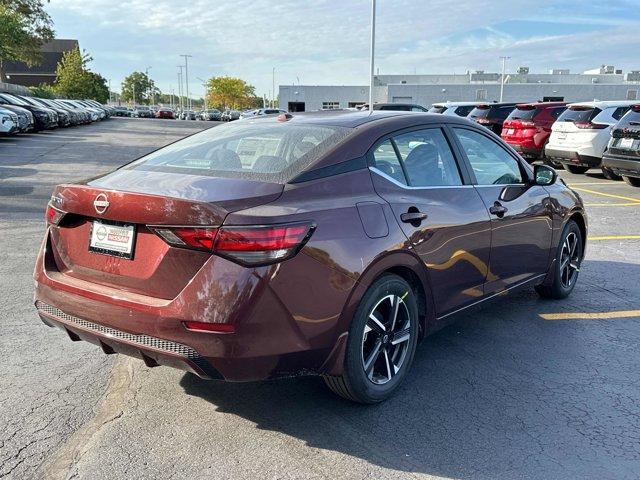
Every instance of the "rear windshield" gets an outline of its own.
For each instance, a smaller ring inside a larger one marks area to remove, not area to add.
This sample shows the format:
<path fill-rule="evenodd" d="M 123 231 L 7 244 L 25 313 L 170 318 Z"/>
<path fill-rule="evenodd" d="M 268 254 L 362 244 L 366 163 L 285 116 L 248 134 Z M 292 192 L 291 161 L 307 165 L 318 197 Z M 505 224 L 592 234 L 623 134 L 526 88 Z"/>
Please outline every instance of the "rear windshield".
<path fill-rule="evenodd" d="M 459 116 L 465 116 L 465 117 L 475 108 L 472 106 L 460 106 L 455 109 L 455 113 Z"/>
<path fill-rule="evenodd" d="M 444 113 L 447 109 L 447 107 L 445 106 L 433 106 L 429 109 L 429 113 L 435 113 L 440 114 Z"/>
<path fill-rule="evenodd" d="M 215 176 L 231 178 L 243 178 L 278 183 L 285 183 L 301 172 L 353 132 L 352 128 L 303 124 L 297 125 L 284 122 L 264 121 L 255 122 L 236 122 L 212 128 L 186 138 L 154 152 L 124 167 L 128 169 L 133 169 Z"/>
<path fill-rule="evenodd" d="M 622 118 L 617 125 L 617 127 L 628 126 L 630 125 L 635 126 L 640 126 L 640 108 L 636 109 L 630 109 Z"/>
<path fill-rule="evenodd" d="M 517 108 L 512 111 L 507 118 L 509 120 L 532 120 L 538 111 L 535 107 L 528 108 Z"/>
<path fill-rule="evenodd" d="M 573 108 L 568 108 L 558 117 L 557 122 L 573 122 L 584 123 L 589 122 L 596 116 L 601 112 L 601 109 L 592 107 L 571 107 Z"/>
<path fill-rule="evenodd" d="M 475 107 L 471 111 L 468 116 L 471 118 L 487 118 L 489 115 L 490 111 L 490 107 L 488 106 L 479 106 Z"/>

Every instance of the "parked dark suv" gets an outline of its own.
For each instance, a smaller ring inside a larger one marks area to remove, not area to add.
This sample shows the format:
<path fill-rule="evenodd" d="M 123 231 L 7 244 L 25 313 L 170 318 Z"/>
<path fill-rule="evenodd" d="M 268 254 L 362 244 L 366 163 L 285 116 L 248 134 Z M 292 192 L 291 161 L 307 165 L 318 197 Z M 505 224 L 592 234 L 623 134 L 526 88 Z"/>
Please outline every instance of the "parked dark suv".
<path fill-rule="evenodd" d="M 91 341 L 107 353 L 125 353 L 143 360 L 148 366 L 169 365 L 204 377 L 242 382 L 281 376 L 320 374 L 335 393 L 359 402 L 372 403 L 384 400 L 396 391 L 408 374 L 419 340 L 452 321 L 457 313 L 525 286 L 534 287 L 543 298 L 565 298 L 576 286 L 587 236 L 586 216 L 581 198 L 557 178 L 555 171 L 546 165 L 529 166 L 496 135 L 461 117 L 382 111 L 329 112 L 269 115 L 223 125 L 192 135 L 106 174 L 81 182 L 57 185 L 46 212 L 47 230 L 35 266 L 35 305 L 43 322 L 66 330 L 71 339 Z"/>
<path fill-rule="evenodd" d="M 602 161 L 602 168 L 610 170 L 617 176 L 622 176 L 626 183 L 635 187 L 640 187 L 640 104 L 631 107 L 630 109 L 614 127 L 611 133 L 611 139 L 604 153 Z"/>
<path fill-rule="evenodd" d="M 485 104 L 479 104 L 471 111 L 467 117 L 470 119 L 494 132 L 496 135 L 500 136 L 503 128 L 503 123 L 516 106 L 516 103 L 489 103 Z"/>

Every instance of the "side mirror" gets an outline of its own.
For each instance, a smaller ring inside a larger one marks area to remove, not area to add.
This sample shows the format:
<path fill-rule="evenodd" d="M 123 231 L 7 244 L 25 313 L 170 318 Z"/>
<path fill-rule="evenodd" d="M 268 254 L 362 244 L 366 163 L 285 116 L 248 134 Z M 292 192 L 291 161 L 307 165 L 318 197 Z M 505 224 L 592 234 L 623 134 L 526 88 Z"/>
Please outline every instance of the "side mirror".
<path fill-rule="evenodd" d="M 546 165 L 534 165 L 534 185 L 547 186 L 551 185 L 555 183 L 557 179 L 557 172 L 553 168 Z"/>

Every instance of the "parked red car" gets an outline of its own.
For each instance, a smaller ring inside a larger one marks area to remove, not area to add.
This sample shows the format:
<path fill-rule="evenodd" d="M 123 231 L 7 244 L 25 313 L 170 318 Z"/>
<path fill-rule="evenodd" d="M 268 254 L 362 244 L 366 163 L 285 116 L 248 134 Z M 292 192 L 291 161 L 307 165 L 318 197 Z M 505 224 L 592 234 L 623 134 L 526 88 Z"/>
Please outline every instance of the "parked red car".
<path fill-rule="evenodd" d="M 175 115 L 173 111 L 171 109 L 167 109 L 161 108 L 155 114 L 155 118 L 162 119 L 175 119 Z"/>
<path fill-rule="evenodd" d="M 35 305 L 44 323 L 63 329 L 71 339 L 91 341 L 108 354 L 123 353 L 142 359 L 148 366 L 167 365 L 184 369 L 205 378 L 243 381 L 319 373 L 334 392 L 356 402 L 380 402 L 397 390 L 408 372 L 420 339 L 451 322 L 457 313 L 525 286 L 535 287 L 542 297 L 563 298 L 570 294 L 577 281 L 587 237 L 586 215 L 580 197 L 557 179 L 556 171 L 545 165 L 530 166 L 490 131 L 457 116 L 387 111 L 285 114 L 233 122 L 192 135 L 102 176 L 56 187 L 46 212 L 47 228 L 35 268 Z"/>
<path fill-rule="evenodd" d="M 558 117 L 566 108 L 567 102 L 541 102 L 537 103 L 518 104 L 504 122 L 501 137 L 525 158 L 529 162 L 544 158 L 544 148 L 551 134 L 551 127 Z"/>

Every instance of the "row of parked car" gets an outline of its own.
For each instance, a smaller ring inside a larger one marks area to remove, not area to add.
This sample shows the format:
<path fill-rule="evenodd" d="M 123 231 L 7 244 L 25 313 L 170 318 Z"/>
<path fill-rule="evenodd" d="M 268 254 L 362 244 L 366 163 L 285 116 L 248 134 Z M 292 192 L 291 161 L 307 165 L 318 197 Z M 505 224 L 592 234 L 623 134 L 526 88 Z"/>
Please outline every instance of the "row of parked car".
<path fill-rule="evenodd" d="M 113 109 L 93 100 L 48 99 L 4 93 L 0 93 L 0 135 L 11 135 L 28 132 L 38 132 L 49 129 L 86 124 L 110 117 L 113 113 Z"/>
<path fill-rule="evenodd" d="M 486 127 L 501 137 L 529 161 L 542 160 L 556 167 L 562 167 L 575 174 L 585 173 L 592 168 L 600 168 L 606 178 L 613 180 L 623 179 L 632 186 L 640 187 L 640 103 L 632 101 L 595 101 L 569 104 L 565 102 L 504 103 L 450 102 L 434 104 L 428 112 L 466 117 Z"/>

